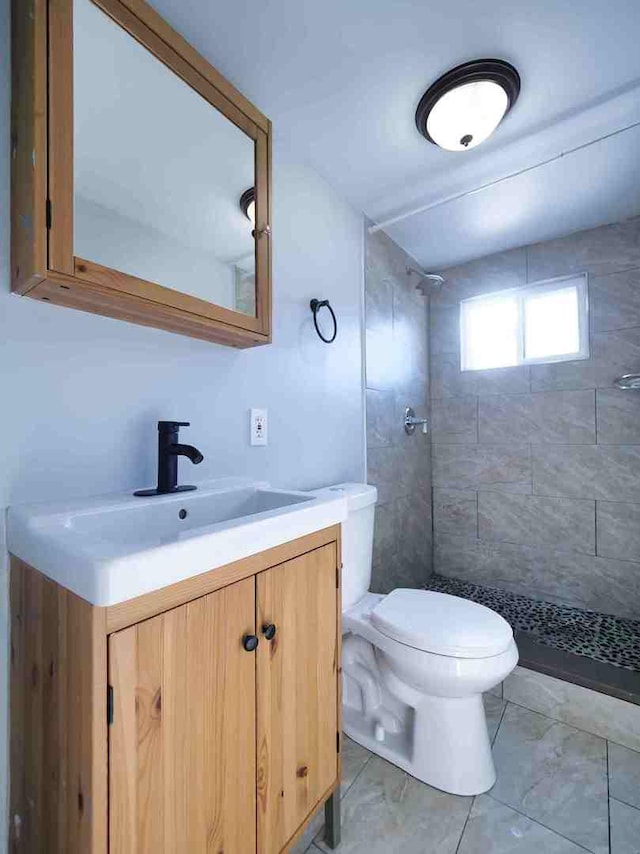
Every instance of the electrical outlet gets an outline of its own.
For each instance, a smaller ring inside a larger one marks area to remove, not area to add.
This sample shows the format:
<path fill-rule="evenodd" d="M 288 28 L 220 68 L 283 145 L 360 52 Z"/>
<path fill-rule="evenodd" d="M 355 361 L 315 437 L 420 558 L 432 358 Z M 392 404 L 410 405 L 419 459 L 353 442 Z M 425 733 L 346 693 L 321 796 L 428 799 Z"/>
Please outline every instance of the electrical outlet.
<path fill-rule="evenodd" d="M 252 408 L 250 412 L 250 443 L 254 446 L 265 446 L 268 444 L 267 413 L 267 409 L 258 409 Z"/>

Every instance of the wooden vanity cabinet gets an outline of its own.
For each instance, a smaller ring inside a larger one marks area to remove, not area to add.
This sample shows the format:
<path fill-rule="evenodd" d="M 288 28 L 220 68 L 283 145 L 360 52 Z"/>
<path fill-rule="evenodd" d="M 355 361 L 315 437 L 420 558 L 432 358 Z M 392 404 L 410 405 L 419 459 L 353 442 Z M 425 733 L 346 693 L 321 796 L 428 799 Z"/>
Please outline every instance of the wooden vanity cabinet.
<path fill-rule="evenodd" d="M 18 560 L 12 558 L 11 785 L 10 851 L 79 854 L 136 854 L 187 851 L 191 854 L 277 854 L 291 847 L 313 814 L 340 785 L 340 530 L 333 527 L 109 609 L 93 607 Z"/>

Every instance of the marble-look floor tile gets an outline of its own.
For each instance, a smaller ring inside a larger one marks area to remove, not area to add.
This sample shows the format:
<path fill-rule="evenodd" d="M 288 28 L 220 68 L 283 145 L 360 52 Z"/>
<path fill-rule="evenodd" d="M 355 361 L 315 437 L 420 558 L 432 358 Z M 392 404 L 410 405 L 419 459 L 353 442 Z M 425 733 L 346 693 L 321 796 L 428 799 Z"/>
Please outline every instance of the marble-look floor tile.
<path fill-rule="evenodd" d="M 369 751 L 359 745 L 343 734 L 342 743 L 342 767 L 341 798 L 345 796 L 354 781 L 366 765 L 372 755 Z M 324 827 L 324 804 L 316 812 L 302 836 L 288 854 L 304 854 L 310 847 L 314 839 Z"/>
<path fill-rule="evenodd" d="M 482 795 L 475 799 L 457 854 L 527 854 L 577 854 L 584 851 L 582 847 L 546 828 L 487 795 Z"/>
<path fill-rule="evenodd" d="M 610 803 L 610 837 L 611 845 L 610 854 L 640 854 L 640 811 L 611 798 Z"/>
<path fill-rule="evenodd" d="M 342 854 L 389 854 L 396 851 L 405 854 L 424 854 L 426 844 L 430 854 L 454 854 L 473 799 L 446 794 L 419 782 L 395 766 L 374 755 L 342 801 L 342 842 L 336 850 Z M 318 836 L 314 843 L 327 854 L 332 850 Z"/>
<path fill-rule="evenodd" d="M 302 835 L 297 841 L 292 848 L 289 849 L 288 854 L 304 854 L 308 851 L 313 850 L 313 840 L 323 831 L 324 825 L 324 805 L 321 805 L 316 812 Z"/>
<path fill-rule="evenodd" d="M 483 699 L 489 737 L 492 743 L 496 736 L 507 703 L 499 696 L 488 692 L 483 695 Z"/>
<path fill-rule="evenodd" d="M 373 754 L 370 751 L 358 744 L 347 736 L 343 734 L 342 741 L 342 756 L 341 754 L 342 769 L 341 796 L 344 796 Z"/>
<path fill-rule="evenodd" d="M 503 681 L 496 686 L 488 691 L 487 693 L 502 700 L 503 696 Z"/>
<path fill-rule="evenodd" d="M 596 854 L 608 854 L 608 826 L 606 742 L 602 739 L 523 708 L 508 704 L 494 746 L 494 756 L 498 778 L 491 792 L 492 796 Z"/>
<path fill-rule="evenodd" d="M 640 809 L 640 753 L 610 741 L 608 746 L 609 780 L 609 790 L 610 796 L 636 808 Z"/>
<path fill-rule="evenodd" d="M 640 706 L 540 673 L 518 666 L 504 682 L 504 698 L 553 718 L 633 749 L 640 750 Z"/>

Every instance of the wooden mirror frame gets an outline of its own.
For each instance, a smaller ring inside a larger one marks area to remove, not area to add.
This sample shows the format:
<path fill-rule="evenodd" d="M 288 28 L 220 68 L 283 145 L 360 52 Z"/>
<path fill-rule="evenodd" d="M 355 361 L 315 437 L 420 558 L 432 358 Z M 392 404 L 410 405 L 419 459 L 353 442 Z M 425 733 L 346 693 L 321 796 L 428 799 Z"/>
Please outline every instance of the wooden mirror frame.
<path fill-rule="evenodd" d="M 271 122 L 143 0 L 90 0 L 255 142 L 256 234 L 256 316 L 250 316 L 75 256 L 73 247 L 73 0 L 13 0 L 12 7 L 12 242 L 11 279 L 13 292 L 29 297 L 236 347 L 250 347 L 271 342 Z"/>

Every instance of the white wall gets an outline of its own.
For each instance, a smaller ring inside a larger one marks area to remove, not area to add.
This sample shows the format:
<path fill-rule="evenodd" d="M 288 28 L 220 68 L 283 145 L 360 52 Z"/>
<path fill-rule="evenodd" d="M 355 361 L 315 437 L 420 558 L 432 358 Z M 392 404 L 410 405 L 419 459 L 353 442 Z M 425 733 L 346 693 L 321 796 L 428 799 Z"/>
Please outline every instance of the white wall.
<path fill-rule="evenodd" d="M 313 172 L 295 162 L 276 137 L 274 159 L 274 345 L 239 351 L 9 295 L 8 264 L 9 150 L 9 1 L 0 2 L 0 504 L 88 495 L 154 484 L 157 418 L 189 420 L 192 424 L 182 437 L 202 449 L 206 462 L 196 468 L 181 460 L 181 479 L 191 481 L 235 473 L 265 478 L 278 485 L 306 488 L 338 480 L 364 478 L 364 439 L 361 344 L 362 258 L 362 219 Z M 335 345 L 322 345 L 313 331 L 308 303 L 312 296 L 331 298 L 341 326 Z M 248 413 L 251 405 L 269 408 L 270 445 L 264 449 L 248 445 Z M 6 733 L 7 703 L 6 654 L 0 657 L 0 734 Z M 0 804 L 6 800 L 6 738 L 0 739 Z M 0 599 L 3 646 L 6 652 L 6 577 Z M 6 827 L 0 827 L 0 838 L 6 839 Z"/>

